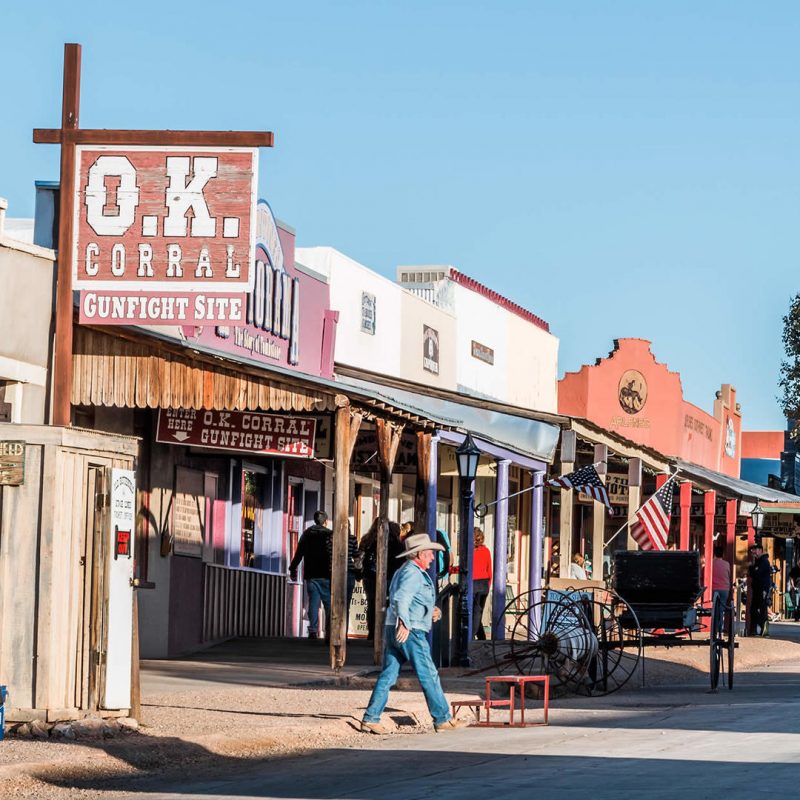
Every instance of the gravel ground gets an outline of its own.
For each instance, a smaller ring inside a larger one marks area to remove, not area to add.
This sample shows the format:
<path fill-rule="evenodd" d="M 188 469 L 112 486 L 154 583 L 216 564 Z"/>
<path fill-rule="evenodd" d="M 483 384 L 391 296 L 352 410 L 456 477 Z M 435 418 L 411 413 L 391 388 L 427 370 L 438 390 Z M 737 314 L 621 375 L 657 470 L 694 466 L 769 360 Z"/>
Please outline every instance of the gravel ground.
<path fill-rule="evenodd" d="M 77 797 L 92 799 L 103 797 L 103 781 L 123 777 L 132 792 L 138 783 L 156 776 L 192 771 L 193 777 L 208 770 L 231 769 L 248 761 L 331 747 L 370 747 L 378 740 L 358 732 L 358 721 L 367 702 L 373 682 L 371 678 L 353 678 L 346 687 L 278 688 L 227 685 L 210 691 L 181 691 L 145 698 L 140 731 L 110 738 L 76 741 L 26 740 L 9 737 L 0 744 L 0 797 L 32 797 L 50 800 Z M 698 680 L 707 674 L 708 654 L 706 647 L 647 651 L 647 685 L 654 686 Z M 431 731 L 431 721 L 414 677 L 400 679 L 399 690 L 392 694 L 385 721 L 393 721 L 399 735 Z M 742 639 L 737 654 L 737 671 L 758 670 L 775 663 L 793 661 L 800 664 L 800 642 L 765 639 Z M 453 699 L 480 693 L 483 676 L 463 678 L 448 669 L 444 673 L 445 688 Z M 93 789 L 77 789 L 73 786 L 90 776 Z M 630 681 L 631 692 L 639 682 Z"/>

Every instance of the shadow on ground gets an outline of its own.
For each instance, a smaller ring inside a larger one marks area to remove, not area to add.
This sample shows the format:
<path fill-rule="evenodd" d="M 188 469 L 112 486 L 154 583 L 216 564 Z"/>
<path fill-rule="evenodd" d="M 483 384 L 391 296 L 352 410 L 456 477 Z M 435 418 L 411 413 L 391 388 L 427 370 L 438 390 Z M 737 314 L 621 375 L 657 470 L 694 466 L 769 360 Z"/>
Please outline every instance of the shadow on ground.
<path fill-rule="evenodd" d="M 76 790 L 100 789 L 106 792 L 137 791 L 146 797 L 157 798 L 218 796 L 260 798 L 338 798 L 389 800 L 419 797 L 454 798 L 529 798 L 536 793 L 543 797 L 620 798 L 645 793 L 648 798 L 712 796 L 699 790 L 713 785 L 713 797 L 749 797 L 757 780 L 773 794 L 793 793 L 800 778 L 799 763 L 746 763 L 729 761 L 646 758 L 627 759 L 577 756 L 505 754 L 476 751 L 429 750 L 409 752 L 401 750 L 337 750 L 257 767 L 233 758 L 218 766 L 213 777 L 196 775 L 170 784 L 163 780 L 81 781 L 60 784 Z"/>

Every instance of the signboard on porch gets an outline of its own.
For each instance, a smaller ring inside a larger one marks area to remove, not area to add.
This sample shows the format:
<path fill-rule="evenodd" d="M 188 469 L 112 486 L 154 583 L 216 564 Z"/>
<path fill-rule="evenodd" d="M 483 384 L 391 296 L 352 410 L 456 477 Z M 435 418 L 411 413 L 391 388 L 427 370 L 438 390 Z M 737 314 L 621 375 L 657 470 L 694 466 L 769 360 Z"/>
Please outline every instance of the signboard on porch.
<path fill-rule="evenodd" d="M 76 200 L 74 204 L 73 287 L 80 290 L 80 323 L 102 325 L 226 325 L 245 321 L 247 293 L 252 286 L 250 265 L 254 260 L 258 150 L 254 148 L 193 148 L 142 146 L 83 145 L 76 148 Z"/>
<path fill-rule="evenodd" d="M 605 477 L 605 483 L 609 498 L 612 505 L 622 505 L 627 506 L 628 502 L 628 473 L 608 473 Z M 580 503 L 590 503 L 594 502 L 593 498 L 579 491 L 577 498 Z"/>
<path fill-rule="evenodd" d="M 24 467 L 26 446 L 24 441 L 0 441 L 0 485 L 18 486 L 24 484 Z"/>
<path fill-rule="evenodd" d="M 316 423 L 315 418 L 255 412 L 199 410 L 190 409 L 159 409 L 156 441 L 169 444 L 180 444 L 243 453 L 309 458 L 314 456 L 314 440 Z"/>

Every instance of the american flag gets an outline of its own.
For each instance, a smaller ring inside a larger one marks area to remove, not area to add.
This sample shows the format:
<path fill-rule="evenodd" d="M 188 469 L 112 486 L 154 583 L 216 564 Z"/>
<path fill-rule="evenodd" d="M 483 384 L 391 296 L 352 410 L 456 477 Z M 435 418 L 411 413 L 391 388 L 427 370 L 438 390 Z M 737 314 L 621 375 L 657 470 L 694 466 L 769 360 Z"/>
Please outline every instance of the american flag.
<path fill-rule="evenodd" d="M 674 487 L 674 478 L 669 478 L 664 485 L 639 508 L 630 527 L 630 534 L 641 550 L 666 550 L 671 517 L 672 502 Z"/>
<path fill-rule="evenodd" d="M 611 512 L 612 508 L 608 493 L 594 465 L 589 465 L 573 472 L 548 481 L 549 486 L 576 490 L 584 493 L 596 500 L 605 504 Z"/>

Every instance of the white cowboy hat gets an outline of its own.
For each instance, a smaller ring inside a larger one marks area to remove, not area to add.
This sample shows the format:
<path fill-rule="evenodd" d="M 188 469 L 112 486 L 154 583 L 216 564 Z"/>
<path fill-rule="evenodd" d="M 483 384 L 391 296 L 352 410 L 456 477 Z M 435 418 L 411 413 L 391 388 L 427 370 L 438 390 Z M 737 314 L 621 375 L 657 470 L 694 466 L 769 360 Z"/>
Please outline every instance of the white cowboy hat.
<path fill-rule="evenodd" d="M 408 535 L 404 541 L 406 549 L 396 558 L 403 558 L 413 556 L 424 550 L 434 550 L 445 551 L 444 546 L 431 540 L 428 534 L 423 533 L 419 534 Z"/>

